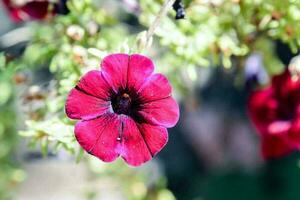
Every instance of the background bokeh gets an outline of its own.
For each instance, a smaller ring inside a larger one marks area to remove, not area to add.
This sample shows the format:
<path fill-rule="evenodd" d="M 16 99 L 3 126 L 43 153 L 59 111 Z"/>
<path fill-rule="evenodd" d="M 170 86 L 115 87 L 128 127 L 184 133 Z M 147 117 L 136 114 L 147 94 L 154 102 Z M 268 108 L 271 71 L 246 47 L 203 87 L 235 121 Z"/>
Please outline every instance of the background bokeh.
<path fill-rule="evenodd" d="M 13 21 L 3 3 L 0 1 L 0 199 L 37 200 L 175 200 L 300 200 L 300 154 L 296 152 L 281 158 L 266 161 L 261 158 L 259 138 L 249 120 L 247 113 L 247 98 L 254 89 L 268 84 L 271 76 L 279 73 L 294 59 L 295 63 L 300 43 L 300 2 L 296 0 L 277 1 L 271 0 L 184 0 L 186 19 L 175 20 L 175 11 L 171 9 L 156 29 L 151 48 L 145 49 L 145 32 L 153 21 L 164 1 L 160 0 L 68 0 L 66 11 L 43 20 Z M 116 162 L 107 164 L 83 152 L 73 136 L 74 121 L 67 119 L 64 112 L 64 105 L 67 94 L 85 72 L 94 69 L 98 69 L 102 58 L 106 55 L 115 52 L 131 53 L 135 52 L 142 53 L 152 58 L 156 65 L 156 71 L 164 73 L 170 80 L 174 88 L 173 94 L 180 104 L 181 116 L 177 126 L 169 130 L 169 141 L 165 148 L 151 161 L 138 168 L 129 167 L 120 159 Z"/>

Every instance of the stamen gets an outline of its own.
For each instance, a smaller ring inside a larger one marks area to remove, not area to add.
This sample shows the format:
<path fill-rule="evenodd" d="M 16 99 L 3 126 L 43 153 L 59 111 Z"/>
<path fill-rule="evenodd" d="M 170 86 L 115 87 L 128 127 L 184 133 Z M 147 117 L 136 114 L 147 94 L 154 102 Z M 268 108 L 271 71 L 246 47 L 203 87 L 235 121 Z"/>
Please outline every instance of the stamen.
<path fill-rule="evenodd" d="M 126 93 L 125 93 L 121 96 L 124 98 L 129 98 L 130 96 Z"/>

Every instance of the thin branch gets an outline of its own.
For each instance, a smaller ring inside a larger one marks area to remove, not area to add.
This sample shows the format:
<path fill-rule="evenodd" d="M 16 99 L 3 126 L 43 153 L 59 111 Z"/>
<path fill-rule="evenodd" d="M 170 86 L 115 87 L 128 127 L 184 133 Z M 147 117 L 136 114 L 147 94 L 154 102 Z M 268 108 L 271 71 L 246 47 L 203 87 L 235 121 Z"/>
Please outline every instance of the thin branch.
<path fill-rule="evenodd" d="M 147 32 L 146 33 L 145 48 L 149 48 L 151 45 L 151 41 L 156 29 L 159 25 L 162 19 L 167 13 L 170 8 L 171 8 L 175 1 L 176 0 L 166 0 L 162 6 L 160 10 L 152 24 L 150 26 Z"/>

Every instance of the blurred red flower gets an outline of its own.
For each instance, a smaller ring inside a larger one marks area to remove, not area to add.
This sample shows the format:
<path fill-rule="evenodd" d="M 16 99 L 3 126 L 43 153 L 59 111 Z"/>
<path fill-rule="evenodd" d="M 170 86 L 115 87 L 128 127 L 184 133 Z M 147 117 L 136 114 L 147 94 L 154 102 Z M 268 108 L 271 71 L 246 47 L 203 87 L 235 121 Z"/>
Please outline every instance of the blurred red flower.
<path fill-rule="evenodd" d="M 45 19 L 52 16 L 56 13 L 60 13 L 65 14 L 68 12 L 66 5 L 66 0 L 60 0 L 56 3 L 54 3 L 48 0 L 2 0 L 5 7 L 8 11 L 10 16 L 13 21 L 18 22 L 30 20 L 40 20 Z"/>
<path fill-rule="evenodd" d="M 167 142 L 168 138 L 167 128 L 172 127 L 177 123 L 179 116 L 179 109 L 178 105 L 171 95 L 172 88 L 165 76 L 161 74 L 153 74 L 154 66 L 151 60 L 144 56 L 136 54 L 131 55 L 123 54 L 113 54 L 104 58 L 101 65 L 101 71 L 95 70 L 89 72 L 83 76 L 75 88 L 71 90 L 66 102 L 66 113 L 69 118 L 82 120 L 75 125 L 75 136 L 80 145 L 89 153 L 97 157 L 106 162 L 114 161 L 120 155 L 129 165 L 138 166 L 149 160 L 161 150 Z"/>
<path fill-rule="evenodd" d="M 289 70 L 287 68 L 282 74 L 274 76 L 272 79 L 271 85 L 264 89 L 258 90 L 251 95 L 248 104 L 248 108 L 250 117 L 257 130 L 260 134 L 262 141 L 262 154 L 265 159 L 280 157 L 289 153 L 292 151 L 300 149 L 300 81 L 298 77 L 292 76 Z"/>

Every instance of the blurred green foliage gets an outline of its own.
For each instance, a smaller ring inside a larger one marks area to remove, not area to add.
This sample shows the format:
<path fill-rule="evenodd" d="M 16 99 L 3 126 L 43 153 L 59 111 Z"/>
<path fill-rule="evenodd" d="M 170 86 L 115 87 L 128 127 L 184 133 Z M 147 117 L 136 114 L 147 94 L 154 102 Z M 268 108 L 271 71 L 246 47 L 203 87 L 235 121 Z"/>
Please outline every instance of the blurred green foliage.
<path fill-rule="evenodd" d="M 17 125 L 15 112 L 14 95 L 14 87 L 12 81 L 12 77 L 14 70 L 10 66 L 6 65 L 6 60 L 2 53 L 0 55 L 0 89 L 1 93 L 0 98 L 0 172 L 0 199 L 7 200 L 5 199 L 10 199 L 12 194 L 11 191 L 15 188 L 18 183 L 24 179 L 24 173 L 20 170 L 16 164 L 14 155 L 17 142 L 17 136 L 16 129 Z"/>
<path fill-rule="evenodd" d="M 195 82 L 201 78 L 196 67 L 221 66 L 227 68 L 242 69 L 246 58 L 250 54 L 254 52 L 258 52 L 262 54 L 264 59 L 263 62 L 270 74 L 278 73 L 284 68 L 275 54 L 273 40 L 280 40 L 289 45 L 293 52 L 297 52 L 300 44 L 299 21 L 300 2 L 293 0 L 282 1 L 264 0 L 186 0 L 186 19 L 177 21 L 173 19 L 173 13 L 166 17 L 157 31 L 157 35 L 159 38 L 159 43 L 163 48 L 160 55 L 161 66 L 170 66 L 164 68 L 163 71 L 170 74 L 177 74 L 177 76 L 170 76 L 174 84 L 181 88 L 183 92 L 192 90 L 194 85 L 189 82 Z M 144 0 L 140 2 L 142 9 L 140 20 L 142 24 L 149 25 L 158 11 L 161 1 Z M 182 77 L 187 75 L 187 79 Z"/>

